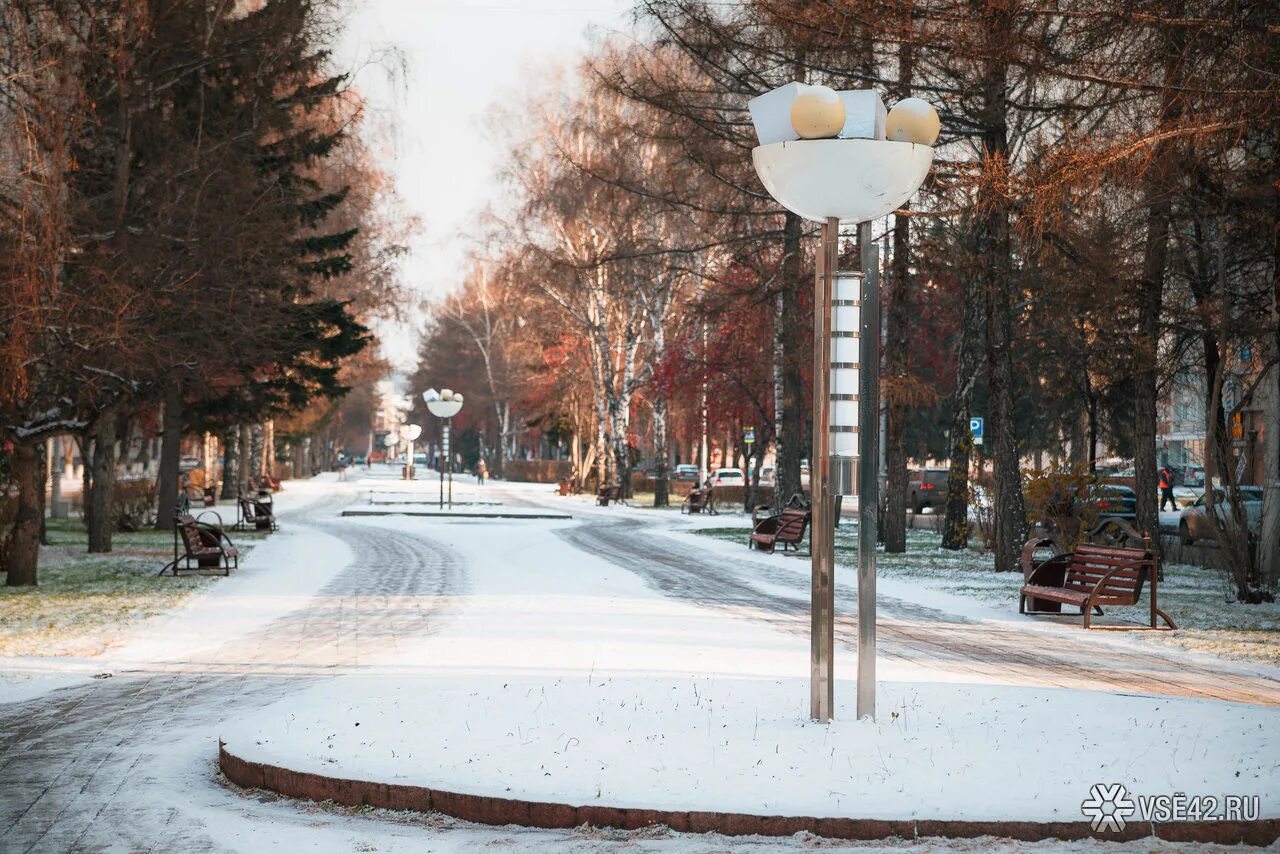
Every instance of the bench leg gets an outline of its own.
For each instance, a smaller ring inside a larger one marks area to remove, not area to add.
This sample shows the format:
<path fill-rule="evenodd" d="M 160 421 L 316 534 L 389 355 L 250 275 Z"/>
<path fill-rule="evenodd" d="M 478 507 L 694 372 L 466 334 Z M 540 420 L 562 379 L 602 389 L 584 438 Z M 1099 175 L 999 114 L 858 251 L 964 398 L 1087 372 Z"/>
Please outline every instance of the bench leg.
<path fill-rule="evenodd" d="M 1157 615 L 1167 623 L 1170 629 L 1177 629 L 1176 625 L 1166 612 L 1158 608 L 1153 608 L 1153 614 L 1151 624 L 1152 629 L 1157 628 L 1155 617 Z"/>

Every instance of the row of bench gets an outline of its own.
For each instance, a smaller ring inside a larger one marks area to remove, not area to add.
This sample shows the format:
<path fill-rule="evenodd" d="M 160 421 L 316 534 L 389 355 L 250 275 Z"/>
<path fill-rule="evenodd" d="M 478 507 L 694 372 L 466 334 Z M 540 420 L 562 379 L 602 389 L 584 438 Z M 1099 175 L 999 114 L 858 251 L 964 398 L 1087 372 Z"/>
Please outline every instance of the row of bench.
<path fill-rule="evenodd" d="M 207 510 L 196 516 L 184 511 L 176 515 L 174 533 L 174 558 L 160 569 L 157 575 L 171 574 L 176 577 L 180 572 L 211 571 L 228 575 L 232 569 L 238 569 L 238 551 L 225 529 L 220 516 L 215 511 Z M 237 519 L 233 530 L 277 531 L 278 527 L 271 502 L 241 495 L 237 501 Z M 218 522 L 206 521 L 203 517 L 213 515 Z"/>

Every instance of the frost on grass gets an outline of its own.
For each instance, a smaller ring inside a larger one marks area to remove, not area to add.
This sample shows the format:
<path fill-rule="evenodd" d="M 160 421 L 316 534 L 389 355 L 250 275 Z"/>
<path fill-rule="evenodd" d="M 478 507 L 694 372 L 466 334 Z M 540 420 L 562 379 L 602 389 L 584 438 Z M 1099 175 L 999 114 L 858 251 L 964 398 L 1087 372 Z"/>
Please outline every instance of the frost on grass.
<path fill-rule="evenodd" d="M 1231 601 L 1232 591 L 1230 580 L 1223 571 L 1191 565 L 1166 563 L 1159 589 L 1160 605 L 1180 627 L 1176 632 L 1134 632 L 1128 635 L 1141 643 L 1176 647 L 1235 659 L 1280 664 L 1280 603 L 1246 605 Z M 995 573 L 992 555 L 974 550 L 951 551 L 939 548 L 940 535 L 929 531 L 908 530 L 906 554 L 878 553 L 877 570 L 880 576 L 919 584 L 924 587 L 977 600 L 1016 615 L 1022 578 L 1021 573 Z M 836 560 L 839 565 L 856 566 L 856 526 L 844 521 L 836 532 Z M 749 521 L 745 527 L 704 528 L 695 533 L 737 543 L 745 543 Z M 1113 609 L 1115 613 L 1138 623 L 1146 618 L 1147 601 L 1145 589 L 1139 605 L 1131 609 Z"/>
<path fill-rule="evenodd" d="M 155 577 L 157 570 L 172 557 L 172 533 L 151 531 L 114 535 L 114 552 L 103 555 L 86 554 L 86 535 L 79 520 L 49 520 L 49 546 L 42 549 L 37 588 L 0 588 L 0 656 L 95 656 L 121 641 L 128 631 L 146 619 L 172 610 L 198 590 L 222 576 Z"/>

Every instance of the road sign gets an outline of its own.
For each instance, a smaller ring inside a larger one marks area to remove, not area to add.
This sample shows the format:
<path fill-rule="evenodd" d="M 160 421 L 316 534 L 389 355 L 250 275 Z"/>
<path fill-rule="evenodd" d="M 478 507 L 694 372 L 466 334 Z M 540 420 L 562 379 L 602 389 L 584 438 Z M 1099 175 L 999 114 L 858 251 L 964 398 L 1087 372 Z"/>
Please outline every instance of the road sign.
<path fill-rule="evenodd" d="M 969 423 L 974 445 L 979 446 L 983 445 L 984 431 L 984 419 L 980 417 L 971 417 Z"/>
<path fill-rule="evenodd" d="M 753 444 L 756 440 L 754 427 L 748 427 L 743 429 L 743 440 L 744 444 Z"/>

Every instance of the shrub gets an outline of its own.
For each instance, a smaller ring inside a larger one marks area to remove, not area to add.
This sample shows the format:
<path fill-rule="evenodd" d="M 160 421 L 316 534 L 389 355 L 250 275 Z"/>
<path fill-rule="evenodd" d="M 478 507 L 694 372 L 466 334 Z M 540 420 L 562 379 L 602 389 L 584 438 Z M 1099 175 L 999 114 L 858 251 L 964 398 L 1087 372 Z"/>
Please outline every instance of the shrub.
<path fill-rule="evenodd" d="M 1085 466 L 1063 466 L 1027 474 L 1024 484 L 1024 495 L 1028 526 L 1039 524 L 1052 539 L 1065 551 L 1071 551 L 1097 523 L 1100 511 L 1096 503 L 1089 500 L 1096 485 L 1096 479 Z"/>
<path fill-rule="evenodd" d="M 155 482 L 147 478 L 137 480 L 120 480 L 115 485 L 112 502 L 112 510 L 117 532 L 134 532 L 150 528 L 155 522 L 157 490 Z"/>

